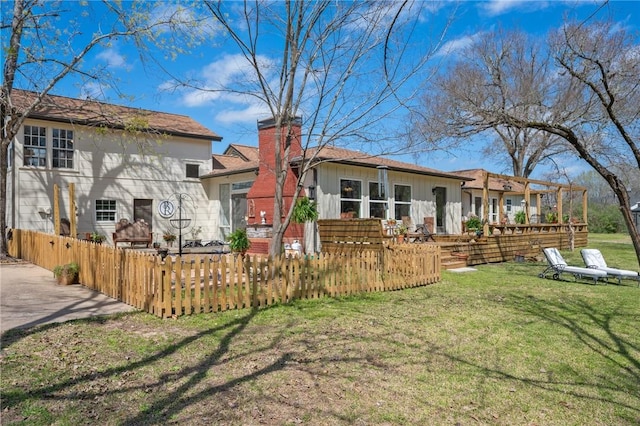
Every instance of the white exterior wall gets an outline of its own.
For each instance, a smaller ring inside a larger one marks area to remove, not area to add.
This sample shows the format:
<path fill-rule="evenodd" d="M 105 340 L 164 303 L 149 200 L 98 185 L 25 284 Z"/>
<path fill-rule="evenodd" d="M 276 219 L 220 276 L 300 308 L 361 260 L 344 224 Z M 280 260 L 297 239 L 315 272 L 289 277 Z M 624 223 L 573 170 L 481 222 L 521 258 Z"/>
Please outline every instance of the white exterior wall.
<path fill-rule="evenodd" d="M 394 203 L 393 188 L 395 184 L 407 185 L 411 187 L 411 217 L 414 224 L 422 224 L 425 217 L 436 217 L 435 197 L 432 192 L 433 187 L 446 187 L 447 199 L 445 210 L 446 233 L 453 234 L 461 234 L 461 189 L 459 180 L 399 172 L 389 171 L 388 176 L 389 185 L 391 189 L 387 200 L 390 214 L 393 215 L 394 209 Z M 319 215 L 320 219 L 340 218 L 340 179 L 347 179 L 360 180 L 362 184 L 362 202 L 359 217 L 368 217 L 369 203 L 368 182 L 378 182 L 377 169 L 336 164 L 325 163 L 318 167 L 317 178 L 317 195 Z"/>
<path fill-rule="evenodd" d="M 204 179 L 203 184 L 206 189 L 208 199 L 212 200 L 211 205 L 212 212 L 209 218 L 211 228 L 213 229 L 213 239 L 224 241 L 226 236 L 230 231 L 230 226 L 225 226 L 220 220 L 222 208 L 221 202 L 230 202 L 230 199 L 224 200 L 220 200 L 220 184 L 227 184 L 232 185 L 235 183 L 254 182 L 257 177 L 254 172 L 236 174 Z M 247 193 L 249 188 L 237 192 Z M 259 218 L 253 218 L 253 220 L 259 220 Z M 231 191 L 232 194 L 237 191 Z"/>
<path fill-rule="evenodd" d="M 106 235 L 110 241 L 112 233 L 115 229 L 115 222 L 96 222 L 95 201 L 101 199 L 116 200 L 116 221 L 123 218 L 133 221 L 133 199 L 151 199 L 152 203 L 154 240 L 161 241 L 161 234 L 164 230 L 173 229 L 167 219 L 160 217 L 157 210 L 159 201 L 170 198 L 175 194 L 187 194 L 194 202 L 184 202 L 185 214 L 192 219 L 190 226 L 183 231 L 183 238 L 190 238 L 188 233 L 192 226 L 202 226 L 201 238 L 205 239 L 214 235 L 208 219 L 213 214 L 212 204 L 198 178 L 186 178 L 186 164 L 199 164 L 201 175 L 211 170 L 211 141 L 169 136 L 159 136 L 153 140 L 119 131 L 100 129 L 46 121 L 26 120 L 25 125 L 47 127 L 47 167 L 24 166 L 23 128 L 14 141 L 14 157 L 9 174 L 8 199 L 15 201 L 15 208 L 10 201 L 7 216 L 9 226 L 46 232 L 54 232 L 53 216 L 38 212 L 50 208 L 53 213 L 53 184 L 58 184 L 60 188 L 60 217 L 70 217 L 68 188 L 70 183 L 75 183 L 75 197 L 77 205 L 77 230 L 80 235 L 86 232 L 97 232 Z M 51 167 L 52 149 L 52 132 L 54 128 L 74 131 L 74 157 L 72 169 Z M 11 193 L 13 176 L 15 180 L 15 193 Z M 13 214 L 16 220 L 12 223 Z"/>

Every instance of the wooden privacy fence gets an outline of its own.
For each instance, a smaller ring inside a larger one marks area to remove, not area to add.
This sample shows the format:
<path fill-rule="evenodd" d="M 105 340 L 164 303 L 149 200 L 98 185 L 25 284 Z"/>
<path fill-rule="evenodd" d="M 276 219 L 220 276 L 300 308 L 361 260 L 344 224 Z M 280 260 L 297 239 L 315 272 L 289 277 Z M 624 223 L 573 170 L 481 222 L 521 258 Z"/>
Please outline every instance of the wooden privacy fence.
<path fill-rule="evenodd" d="M 296 299 L 345 296 L 367 292 L 394 290 L 431 284 L 440 281 L 440 247 L 433 245 L 392 245 L 381 251 L 366 251 L 358 253 L 320 254 L 303 258 L 269 257 L 226 255 L 206 255 L 192 259 L 169 256 L 164 262 L 154 253 L 147 253 L 30 231 L 14 230 L 9 246 L 10 254 L 51 270 L 57 265 L 74 262 L 80 265 L 80 282 L 84 285 L 137 308 L 162 317 L 177 316 L 203 312 L 214 312 L 235 309 L 263 307 Z"/>

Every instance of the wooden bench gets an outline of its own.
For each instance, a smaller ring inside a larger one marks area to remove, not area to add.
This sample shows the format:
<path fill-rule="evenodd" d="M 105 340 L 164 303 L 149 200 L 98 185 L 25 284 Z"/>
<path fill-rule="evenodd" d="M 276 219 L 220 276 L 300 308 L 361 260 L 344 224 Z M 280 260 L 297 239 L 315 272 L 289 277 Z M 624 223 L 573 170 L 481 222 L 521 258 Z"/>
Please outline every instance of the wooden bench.
<path fill-rule="evenodd" d="M 324 219 L 318 221 L 318 228 L 323 252 L 335 253 L 355 251 L 380 251 L 392 240 L 392 236 L 384 234 L 381 219 Z"/>
<path fill-rule="evenodd" d="M 152 244 L 153 238 L 152 232 L 150 230 L 150 226 L 143 220 L 139 219 L 135 223 L 131 223 L 126 219 L 121 219 L 116 225 L 116 230 L 113 234 L 113 243 L 116 248 L 118 243 L 130 243 L 132 247 L 135 244 L 145 244 L 147 248 Z"/>

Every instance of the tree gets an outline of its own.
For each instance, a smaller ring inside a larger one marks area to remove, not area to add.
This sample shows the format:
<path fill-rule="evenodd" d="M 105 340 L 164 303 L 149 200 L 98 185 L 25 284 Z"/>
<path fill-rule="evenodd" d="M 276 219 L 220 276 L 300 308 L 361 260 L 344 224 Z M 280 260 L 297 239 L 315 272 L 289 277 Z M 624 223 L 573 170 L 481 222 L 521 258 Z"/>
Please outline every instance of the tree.
<path fill-rule="evenodd" d="M 254 98 L 265 108 L 274 120 L 277 141 L 289 139 L 293 120 L 303 116 L 302 158 L 296 179 L 297 189 L 293 201 L 282 219 L 276 214 L 273 219 L 273 235 L 269 250 L 272 255 L 280 254 L 284 232 L 290 223 L 298 194 L 322 147 L 334 144 L 356 146 L 367 145 L 369 149 L 384 152 L 384 142 L 395 136 L 385 129 L 385 124 L 400 117 L 399 113 L 412 98 L 415 87 L 410 87 L 411 79 L 425 69 L 425 65 L 437 46 L 427 46 L 423 37 L 415 46 L 410 44 L 418 34 L 414 33 L 423 4 L 406 2 L 395 3 L 379 2 L 335 2 L 325 1 L 246 2 L 240 7 L 231 3 L 207 1 L 206 6 L 225 30 L 229 39 L 241 53 L 248 68 L 240 80 L 223 87 L 206 87 L 195 82 L 180 82 L 184 86 L 201 90 L 230 92 Z M 293 156 L 290 144 L 275 143 L 275 181 L 274 212 L 283 212 L 283 188 Z M 267 54 L 271 49 L 274 57 Z"/>
<path fill-rule="evenodd" d="M 83 82 L 90 82 L 105 86 L 113 83 L 112 88 L 117 89 L 117 83 L 106 68 L 88 68 L 84 61 L 91 52 L 117 41 L 126 41 L 137 44 L 141 56 L 145 55 L 144 44 L 156 44 L 173 55 L 183 53 L 207 33 L 203 29 L 209 22 L 196 17 L 194 6 L 188 8 L 150 2 L 138 1 L 117 3 L 107 2 L 101 4 L 101 27 L 97 32 L 88 36 L 79 29 L 79 21 L 84 17 L 75 10 L 70 10 L 71 5 L 83 8 L 86 15 L 90 15 L 90 3 L 51 2 L 40 0 L 16 0 L 12 2 L 1 2 L 2 20 L 3 81 L 0 91 L 0 126 L 2 130 L 0 152 L 0 259 L 7 256 L 6 230 L 7 226 L 7 176 L 9 147 L 27 117 L 43 105 L 48 95 L 64 80 L 73 78 Z M 14 98 L 14 86 L 21 89 L 32 90 L 35 94 L 25 106 Z"/>
<path fill-rule="evenodd" d="M 413 112 L 411 123 L 412 137 L 424 151 L 436 149 L 454 151 L 478 134 L 493 134 L 497 137 L 483 149 L 484 155 L 490 155 L 496 163 L 506 163 L 514 176 L 529 177 L 537 166 L 565 151 L 558 136 L 536 129 L 515 126 L 497 119 L 495 112 L 503 108 L 515 109 L 519 115 L 529 116 L 537 109 L 538 96 L 544 96 L 554 90 L 552 61 L 549 55 L 538 42 L 530 38 L 524 33 L 516 31 L 505 33 L 500 29 L 483 35 L 461 53 L 459 59 L 454 61 L 450 68 L 443 71 L 431 83 L 422 99 L 421 108 Z"/>
<path fill-rule="evenodd" d="M 640 62 L 638 58 L 638 38 L 611 22 L 568 23 L 549 37 L 548 51 L 555 67 L 545 67 L 543 82 L 536 79 L 530 84 L 514 89 L 513 93 L 504 90 L 502 80 L 509 70 L 500 60 L 494 60 L 491 67 L 480 73 L 473 59 L 459 66 L 476 74 L 465 88 L 467 94 L 450 101 L 448 110 L 449 124 L 460 126 L 460 132 L 473 133 L 500 126 L 541 131 L 562 139 L 569 148 L 606 180 L 616 197 L 640 263 L 640 235 L 632 220 L 628 190 L 621 169 L 634 170 L 637 177 L 640 167 L 640 160 L 638 108 L 640 101 Z M 490 57 L 502 59 L 510 49 L 499 49 Z"/>

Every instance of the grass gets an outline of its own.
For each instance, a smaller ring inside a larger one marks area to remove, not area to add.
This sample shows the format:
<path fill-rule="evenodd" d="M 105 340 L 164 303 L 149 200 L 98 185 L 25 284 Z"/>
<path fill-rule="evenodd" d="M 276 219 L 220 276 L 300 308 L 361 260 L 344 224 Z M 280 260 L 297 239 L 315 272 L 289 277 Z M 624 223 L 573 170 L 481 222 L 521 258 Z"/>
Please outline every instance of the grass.
<path fill-rule="evenodd" d="M 476 272 L 460 274 L 444 271 L 441 283 L 421 288 L 349 298 L 303 301 L 258 311 L 237 311 L 164 320 L 140 313 L 12 331 L 3 336 L 1 388 L 3 424 L 104 424 L 108 425 L 221 424 L 316 424 L 328 425 L 371 424 L 612 425 L 635 425 L 640 423 L 640 309 L 638 283 L 627 281 L 622 285 L 540 279 L 543 262 L 481 265 Z M 590 246 L 599 248 L 611 265 L 637 270 L 638 266 L 632 246 L 623 236 L 591 236 Z M 562 251 L 569 264 L 582 265 L 579 252 Z"/>

